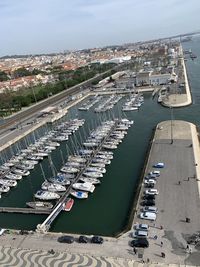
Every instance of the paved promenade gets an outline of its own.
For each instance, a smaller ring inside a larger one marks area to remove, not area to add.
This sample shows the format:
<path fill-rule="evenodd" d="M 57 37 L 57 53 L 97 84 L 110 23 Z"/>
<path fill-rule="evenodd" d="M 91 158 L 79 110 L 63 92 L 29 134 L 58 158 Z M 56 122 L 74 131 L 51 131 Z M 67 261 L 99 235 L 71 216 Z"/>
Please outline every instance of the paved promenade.
<path fill-rule="evenodd" d="M 183 71 L 185 79 L 185 88 L 186 92 L 183 94 L 171 94 L 166 98 L 164 98 L 161 104 L 163 105 L 163 106 L 176 108 L 181 107 L 187 106 L 191 104 L 192 104 L 192 98 L 190 90 L 190 88 L 187 75 L 186 68 L 185 64 L 184 57 L 180 60 L 182 61 Z"/>

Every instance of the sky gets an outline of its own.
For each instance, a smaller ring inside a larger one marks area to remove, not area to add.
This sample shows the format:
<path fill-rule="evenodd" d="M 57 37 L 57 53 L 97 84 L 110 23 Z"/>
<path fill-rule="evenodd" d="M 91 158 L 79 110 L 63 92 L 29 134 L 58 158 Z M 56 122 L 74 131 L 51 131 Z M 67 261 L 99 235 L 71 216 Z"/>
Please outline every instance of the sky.
<path fill-rule="evenodd" d="M 19 54 L 31 54 L 57 52 L 62 52 L 66 50 L 72 50 L 135 42 L 170 36 L 177 34 L 200 30 L 200 0 L 98 0 L 0 0 L 0 56 Z"/>

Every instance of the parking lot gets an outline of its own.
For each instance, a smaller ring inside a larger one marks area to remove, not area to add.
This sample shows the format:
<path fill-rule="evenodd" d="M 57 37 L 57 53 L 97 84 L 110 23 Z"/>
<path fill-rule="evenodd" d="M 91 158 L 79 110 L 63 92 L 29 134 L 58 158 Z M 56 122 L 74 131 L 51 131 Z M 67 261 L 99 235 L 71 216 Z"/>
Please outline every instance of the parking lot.
<path fill-rule="evenodd" d="M 143 257 L 152 262 L 158 262 L 199 265 L 200 261 L 200 254 L 197 246 L 187 244 L 188 237 L 193 234 L 199 232 L 200 218 L 200 207 L 199 194 L 197 182 L 196 163 L 194 157 L 193 146 L 191 132 L 190 124 L 178 121 L 173 121 L 173 141 L 171 138 L 171 122 L 169 121 L 160 124 L 152 143 L 152 148 L 148 164 L 147 164 L 145 176 L 150 172 L 154 170 L 160 170 L 160 176 L 154 179 L 157 183 L 153 186 L 158 190 L 158 195 L 155 195 L 155 205 L 158 209 L 158 213 L 156 213 L 156 219 L 148 218 L 153 220 L 141 219 L 141 201 L 146 190 L 145 185 L 142 189 L 137 209 L 138 211 L 133 222 L 144 223 L 149 225 L 148 238 L 150 248 L 144 249 Z M 153 165 L 159 162 L 164 162 L 164 168 L 153 168 Z"/>

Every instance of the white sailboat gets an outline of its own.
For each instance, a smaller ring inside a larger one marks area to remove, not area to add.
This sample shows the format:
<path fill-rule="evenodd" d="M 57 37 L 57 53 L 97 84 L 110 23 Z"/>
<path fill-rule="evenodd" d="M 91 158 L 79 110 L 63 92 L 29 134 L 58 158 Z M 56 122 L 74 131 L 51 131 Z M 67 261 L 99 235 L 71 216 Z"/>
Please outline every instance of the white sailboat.
<path fill-rule="evenodd" d="M 84 183 L 76 183 L 72 185 L 73 189 L 78 190 L 89 192 L 92 192 L 90 193 L 94 192 L 95 186 L 93 184 L 86 182 Z"/>
<path fill-rule="evenodd" d="M 42 200 L 52 200 L 59 199 L 60 197 L 60 195 L 54 192 L 44 191 L 42 190 L 38 190 L 34 196 L 36 198 Z"/>

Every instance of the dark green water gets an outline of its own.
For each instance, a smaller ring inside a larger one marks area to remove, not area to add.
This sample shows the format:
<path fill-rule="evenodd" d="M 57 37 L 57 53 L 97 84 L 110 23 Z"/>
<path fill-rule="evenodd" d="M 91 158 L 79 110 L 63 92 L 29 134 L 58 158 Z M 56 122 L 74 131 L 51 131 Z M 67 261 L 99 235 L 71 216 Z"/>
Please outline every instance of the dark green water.
<path fill-rule="evenodd" d="M 64 232 L 107 235 L 111 236 L 119 232 L 126 226 L 137 187 L 137 183 L 141 173 L 146 155 L 147 150 L 152 131 L 157 124 L 161 121 L 170 119 L 170 110 L 159 105 L 156 101 L 151 99 L 151 94 L 145 94 L 145 102 L 139 112 L 135 112 L 127 113 L 127 118 L 135 120 L 135 125 L 130 128 L 123 142 L 114 153 L 114 158 L 111 164 L 107 167 L 107 171 L 102 180 L 101 185 L 96 187 L 95 192 L 86 200 L 75 200 L 75 204 L 70 213 L 61 213 L 50 229 L 57 232 Z M 186 50 L 190 48 L 198 57 L 195 61 L 187 60 L 187 69 L 193 97 L 193 105 L 185 108 L 174 109 L 174 118 L 189 121 L 194 123 L 200 126 L 200 80 L 199 76 L 200 70 L 200 51 L 199 47 L 200 39 L 196 39 L 183 45 Z M 30 201 L 34 192 L 39 188 L 43 180 L 40 166 L 38 165 L 31 173 L 31 175 L 18 183 L 18 186 L 6 195 L 2 196 L 0 203 L 1 206 L 10 206 L 25 207 L 25 202 Z M 105 119 L 105 115 L 98 115 L 93 112 L 79 112 L 76 108 L 72 108 L 67 117 L 73 117 L 86 118 L 85 126 L 78 131 L 72 141 L 68 140 L 68 150 L 63 143 L 60 148 L 53 152 L 51 156 L 57 170 L 59 170 L 62 164 L 62 157 L 67 160 L 67 153 L 69 149 L 73 151 L 73 145 L 79 144 L 87 134 L 91 128 L 95 128 L 100 121 L 99 116 Z M 42 222 L 47 216 L 33 215 L 22 215 L 0 214 L 0 227 L 23 229 L 35 229 L 37 224 Z M 51 169 L 49 163 L 47 159 L 42 162 L 42 167 L 47 177 L 51 176 Z M 114 109 L 113 113 L 107 113 L 107 118 L 121 115 L 120 107 L 124 99 Z M 44 129 L 39 130 L 44 132 Z"/>

